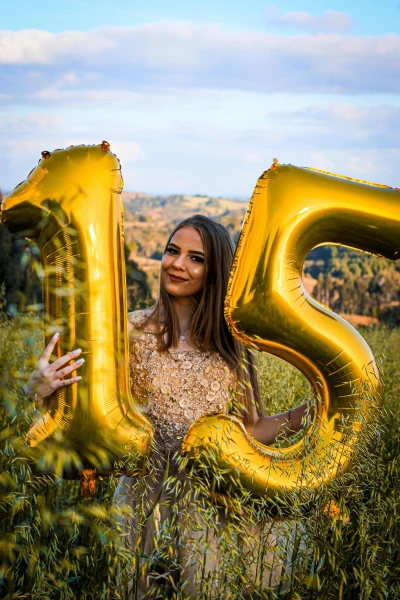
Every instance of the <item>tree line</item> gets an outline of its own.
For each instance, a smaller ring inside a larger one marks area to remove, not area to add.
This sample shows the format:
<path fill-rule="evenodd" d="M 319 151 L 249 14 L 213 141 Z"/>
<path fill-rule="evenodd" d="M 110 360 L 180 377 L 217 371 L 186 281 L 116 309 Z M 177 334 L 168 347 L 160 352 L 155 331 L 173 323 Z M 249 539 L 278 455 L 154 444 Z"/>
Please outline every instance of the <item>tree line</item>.
<path fill-rule="evenodd" d="M 331 245 L 318 247 L 309 254 L 305 262 L 304 273 L 314 278 L 316 282 L 313 293 L 314 298 L 338 312 L 363 315 L 377 318 L 384 323 L 396 325 L 400 324 L 400 264 L 344 247 Z M 13 313 L 34 309 L 41 310 L 42 306 L 41 268 L 39 252 L 36 246 L 9 233 L 4 227 L 0 224 L 0 279 L 8 312 Z M 147 275 L 134 260 L 130 259 L 132 240 L 141 241 L 143 255 L 150 257 L 153 247 L 147 243 L 148 231 L 132 227 L 126 231 L 125 258 L 129 311 L 151 304 L 151 293 Z M 234 241 L 237 241 L 243 211 L 226 211 L 217 217 L 228 229 Z M 152 258 L 161 258 L 161 251 L 169 230 L 175 223 L 173 219 L 164 233 L 154 235 L 153 223 L 149 222 L 149 231 L 153 231 L 152 239 L 159 253 Z M 182 198 L 174 198 L 179 213 L 181 213 Z M 148 202 L 157 200 L 156 207 L 162 200 L 149 197 L 144 200 Z M 173 212 L 169 205 L 164 207 L 172 216 Z M 129 218 L 131 207 L 124 209 Z M 168 197 L 169 204 L 175 204 Z M 141 198 L 137 201 L 147 203 Z"/>
<path fill-rule="evenodd" d="M 307 258 L 305 265 L 305 272 L 317 280 L 313 295 L 317 300 L 331 308 L 336 312 L 365 315 L 378 318 L 382 323 L 400 325 L 400 265 L 396 261 L 392 261 L 340 246 L 322 246 L 312 251 Z"/>

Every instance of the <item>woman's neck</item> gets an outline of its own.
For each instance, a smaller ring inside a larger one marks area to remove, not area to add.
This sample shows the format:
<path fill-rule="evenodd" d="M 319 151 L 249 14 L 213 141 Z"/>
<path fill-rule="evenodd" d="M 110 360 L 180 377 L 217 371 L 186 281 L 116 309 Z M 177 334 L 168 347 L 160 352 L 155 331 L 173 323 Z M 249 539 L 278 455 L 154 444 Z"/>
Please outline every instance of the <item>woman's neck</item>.
<path fill-rule="evenodd" d="M 191 324 L 192 319 L 197 307 L 197 301 L 193 298 L 174 298 L 173 301 L 175 311 L 178 319 L 180 331 L 185 331 L 189 329 Z"/>

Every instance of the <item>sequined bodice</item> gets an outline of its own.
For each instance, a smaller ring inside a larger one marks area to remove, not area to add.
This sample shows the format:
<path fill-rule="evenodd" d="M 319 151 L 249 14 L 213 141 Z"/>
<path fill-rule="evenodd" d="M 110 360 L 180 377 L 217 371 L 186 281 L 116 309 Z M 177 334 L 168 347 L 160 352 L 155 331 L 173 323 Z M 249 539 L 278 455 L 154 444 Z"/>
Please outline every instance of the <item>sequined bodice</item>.
<path fill-rule="evenodd" d="M 143 404 L 143 412 L 150 420 L 155 430 L 156 445 L 162 453 L 174 452 L 180 449 L 183 438 L 191 424 L 207 412 L 226 412 L 229 396 L 236 384 L 236 374 L 218 353 L 194 350 L 190 351 L 183 351 L 172 349 L 162 353 L 157 350 L 157 340 L 155 335 L 148 331 L 137 329 L 130 336 L 130 370 L 132 391 L 136 399 Z M 145 318 L 142 310 L 129 314 L 129 319 L 135 328 L 140 327 Z"/>

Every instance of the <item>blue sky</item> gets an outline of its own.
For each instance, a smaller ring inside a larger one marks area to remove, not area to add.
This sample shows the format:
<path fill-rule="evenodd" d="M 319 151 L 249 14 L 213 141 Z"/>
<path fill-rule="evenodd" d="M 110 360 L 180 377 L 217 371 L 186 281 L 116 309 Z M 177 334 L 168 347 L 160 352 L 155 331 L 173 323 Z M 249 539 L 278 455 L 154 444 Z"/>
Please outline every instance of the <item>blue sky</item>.
<path fill-rule="evenodd" d="M 215 0 L 190 1 L 174 0 L 117 0 L 113 3 L 100 0 L 71 0 L 59 4 L 51 0 L 43 0 L 37 3 L 30 0 L 17 0 L 4 5 L 1 12 L 1 30 L 43 29 L 56 33 L 68 30 L 83 31 L 105 26 L 132 26 L 165 19 L 186 21 L 201 24 L 218 23 L 228 30 L 246 29 L 262 31 L 271 30 L 267 22 L 267 7 L 271 4 L 262 0 L 232 0 L 228 2 Z M 273 3 L 284 13 L 293 12 L 305 12 L 311 15 L 321 15 L 327 10 L 348 14 L 351 20 L 351 32 L 355 34 L 382 34 L 390 32 L 399 32 L 399 3 L 395 1 L 383 0 L 379 3 L 372 0 L 336 0 L 329 4 L 322 0 L 306 1 L 287 0 Z M 279 30 L 278 26 L 274 24 L 274 29 Z"/>
<path fill-rule="evenodd" d="M 341 174 L 399 187 L 400 81 L 400 1 L 371 2 L 278 1 L 273 4 L 259 0 L 237 1 L 129 1 L 71 0 L 67 3 L 16 1 L 1 8 L 0 29 L 0 187 L 9 190 L 22 180 L 36 163 L 42 151 L 79 143 L 97 143 L 106 138 L 121 160 L 126 189 L 157 193 L 199 193 L 246 198 L 251 194 L 257 178 L 277 156 L 281 162 L 320 168 Z"/>

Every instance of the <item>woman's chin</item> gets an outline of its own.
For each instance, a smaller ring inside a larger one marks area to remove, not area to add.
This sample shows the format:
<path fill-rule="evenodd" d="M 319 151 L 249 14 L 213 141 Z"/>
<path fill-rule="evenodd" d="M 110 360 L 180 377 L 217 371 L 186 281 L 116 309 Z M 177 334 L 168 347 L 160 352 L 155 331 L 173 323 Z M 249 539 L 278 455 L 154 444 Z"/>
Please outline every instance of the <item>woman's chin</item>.
<path fill-rule="evenodd" d="M 198 303 L 201 296 L 201 292 L 195 291 L 192 292 L 189 290 L 180 289 L 178 286 L 171 285 L 169 286 L 165 286 L 165 289 L 169 295 L 173 298 L 177 300 L 183 300 L 187 299 L 189 301 L 193 302 Z"/>

